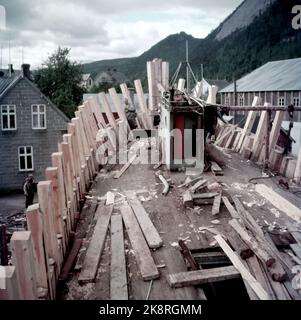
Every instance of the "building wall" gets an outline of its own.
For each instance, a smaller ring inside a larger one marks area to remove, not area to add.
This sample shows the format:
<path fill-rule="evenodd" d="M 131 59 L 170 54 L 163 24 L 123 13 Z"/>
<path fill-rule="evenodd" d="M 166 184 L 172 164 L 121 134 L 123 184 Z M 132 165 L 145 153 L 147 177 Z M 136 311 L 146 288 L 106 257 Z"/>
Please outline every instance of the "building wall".
<path fill-rule="evenodd" d="M 31 172 L 34 176 L 36 181 L 43 180 L 46 167 L 51 166 L 51 153 L 58 151 L 57 143 L 62 140 L 62 134 L 67 128 L 67 120 L 54 109 L 47 101 L 47 100 L 37 93 L 25 79 L 21 79 L 17 85 L 12 89 L 8 93 L 0 102 L 0 105 L 9 104 L 16 105 L 17 123 L 17 131 L 1 131 L 1 123 L 2 119 L 0 117 L 0 146 L 1 150 L 0 175 L 0 192 L 16 190 L 21 189 L 25 178 Z M 18 146 L 33 146 L 33 155 L 34 171 L 28 172 L 19 172 Z M 32 121 L 31 104 L 46 104 L 46 117 L 47 129 L 41 130 L 32 130 Z"/>
<path fill-rule="evenodd" d="M 286 106 L 293 104 L 294 98 L 299 98 L 299 106 L 301 106 L 301 91 L 276 91 L 274 92 L 251 92 L 237 93 L 237 104 L 238 106 L 240 101 L 239 97 L 242 96 L 244 97 L 244 106 L 251 106 L 253 100 L 256 95 L 262 98 L 262 103 L 268 102 L 275 106 L 279 106 L 279 100 L 282 96 L 285 99 L 284 104 Z M 221 104 L 233 106 L 235 105 L 234 93 L 221 93 Z M 295 112 L 294 117 L 294 122 L 301 122 L 301 112 Z M 289 115 L 286 113 L 284 120 L 287 121 L 289 120 Z M 245 114 L 245 112 L 239 112 L 236 114 Z M 233 115 L 233 113 L 230 114 Z"/>

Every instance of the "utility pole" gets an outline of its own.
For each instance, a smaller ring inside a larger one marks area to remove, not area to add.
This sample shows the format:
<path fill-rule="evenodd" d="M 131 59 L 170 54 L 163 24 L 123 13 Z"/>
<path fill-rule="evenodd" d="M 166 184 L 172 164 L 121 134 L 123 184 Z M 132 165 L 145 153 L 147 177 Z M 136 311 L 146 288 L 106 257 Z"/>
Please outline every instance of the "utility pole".
<path fill-rule="evenodd" d="M 186 40 L 186 79 L 187 83 L 186 87 L 187 89 L 187 93 L 189 93 L 189 57 L 188 44 L 188 40 Z"/>

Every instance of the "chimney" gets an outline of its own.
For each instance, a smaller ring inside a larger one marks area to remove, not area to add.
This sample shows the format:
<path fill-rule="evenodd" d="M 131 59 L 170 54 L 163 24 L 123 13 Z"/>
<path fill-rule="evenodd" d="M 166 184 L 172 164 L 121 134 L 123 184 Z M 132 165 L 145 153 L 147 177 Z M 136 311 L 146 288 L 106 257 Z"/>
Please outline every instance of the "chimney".
<path fill-rule="evenodd" d="M 13 72 L 14 72 L 13 68 L 13 64 L 9 64 L 8 67 L 8 71 L 9 77 L 11 77 Z"/>
<path fill-rule="evenodd" d="M 22 67 L 22 76 L 27 78 L 30 79 L 31 73 L 30 68 L 30 64 L 22 64 L 21 69 Z"/>

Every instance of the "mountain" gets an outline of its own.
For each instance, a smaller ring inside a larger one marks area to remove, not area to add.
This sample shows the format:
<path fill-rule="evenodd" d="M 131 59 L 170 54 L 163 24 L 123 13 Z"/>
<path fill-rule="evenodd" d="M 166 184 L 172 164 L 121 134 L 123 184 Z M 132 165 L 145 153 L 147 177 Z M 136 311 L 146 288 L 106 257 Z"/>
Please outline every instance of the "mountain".
<path fill-rule="evenodd" d="M 291 12 L 294 5 L 298 4 L 301 0 L 245 0 L 232 14 L 204 39 L 197 39 L 183 32 L 169 36 L 155 45 L 138 57 L 98 61 L 84 65 L 85 72 L 94 74 L 108 68 L 115 68 L 124 73 L 132 80 L 139 78 L 146 80 L 146 61 L 156 58 L 162 58 L 170 62 L 171 75 L 174 72 L 179 62 L 185 60 L 185 44 L 187 39 L 189 43 L 190 61 L 193 70 L 198 74 L 202 63 L 204 67 L 204 76 L 208 78 L 229 79 L 238 78 L 262 65 L 268 61 L 301 57 L 301 30 L 293 30 L 291 23 L 293 16 Z"/>

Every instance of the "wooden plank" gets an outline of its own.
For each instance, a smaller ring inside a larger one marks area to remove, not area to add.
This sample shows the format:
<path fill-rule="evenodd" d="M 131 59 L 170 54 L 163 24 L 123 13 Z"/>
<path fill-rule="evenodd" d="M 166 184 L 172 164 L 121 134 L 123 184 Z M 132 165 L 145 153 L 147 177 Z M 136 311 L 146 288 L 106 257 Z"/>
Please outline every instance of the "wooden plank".
<path fill-rule="evenodd" d="M 113 129 L 117 132 L 117 127 L 116 122 L 108 101 L 106 94 L 103 92 L 102 92 L 98 94 L 99 99 L 105 111 L 107 118 L 109 122 L 109 123 Z"/>
<path fill-rule="evenodd" d="M 175 274 L 170 274 L 166 277 L 169 284 L 172 288 L 179 288 L 187 286 L 191 286 L 200 285 L 208 283 L 216 282 L 234 279 L 236 278 L 240 278 L 240 274 L 235 267 L 231 266 L 226 266 L 228 267 L 223 267 L 206 269 L 187 272 L 183 272 Z"/>
<path fill-rule="evenodd" d="M 16 268 L 18 277 L 19 288 L 20 298 L 23 300 L 35 300 L 38 298 L 37 287 L 36 272 L 34 264 L 34 256 L 32 243 L 31 232 L 27 231 L 20 231 L 18 232 L 14 232 L 11 239 L 12 252 L 13 262 Z"/>
<path fill-rule="evenodd" d="M 37 190 L 38 188 L 38 195 L 40 207 L 43 216 L 44 224 L 44 234 L 45 246 L 48 257 L 54 259 L 59 274 L 61 267 L 61 261 L 59 252 L 57 235 L 54 224 L 54 218 L 55 220 L 53 209 L 52 187 L 52 181 L 43 181 L 38 183 Z"/>
<path fill-rule="evenodd" d="M 187 191 L 183 193 L 182 197 L 183 199 L 183 203 L 185 207 L 193 208 L 193 199 L 190 191 L 188 189 Z"/>
<path fill-rule="evenodd" d="M 219 193 L 215 192 L 209 192 L 207 193 L 197 193 L 192 196 L 194 200 L 195 199 L 212 199 L 219 195 Z"/>
<path fill-rule="evenodd" d="M 301 209 L 297 207 L 290 202 L 272 189 L 262 184 L 256 184 L 255 187 L 256 192 L 257 192 L 277 208 L 293 219 L 297 221 L 301 221 Z"/>
<path fill-rule="evenodd" d="M 204 179 L 202 180 L 201 180 L 197 182 L 192 186 L 189 189 L 189 190 L 191 193 L 195 193 L 196 191 L 202 187 L 204 187 L 207 182 L 208 181 Z"/>
<path fill-rule="evenodd" d="M 250 111 L 248 114 L 248 116 L 244 127 L 239 139 L 238 143 L 236 147 L 236 151 L 238 152 L 241 150 L 241 146 L 242 148 L 246 136 L 251 133 L 252 128 L 256 119 L 257 111 Z M 261 98 L 257 96 L 255 96 L 253 101 L 252 106 L 255 107 L 259 105 L 261 101 Z"/>
<path fill-rule="evenodd" d="M 254 254 L 254 253 L 250 247 L 240 238 L 238 234 L 234 233 L 227 233 L 227 238 L 231 246 L 232 246 L 236 253 L 238 253 L 240 257 L 244 260 L 245 260 L 255 255 Z"/>
<path fill-rule="evenodd" d="M 150 218 L 148 214 L 139 200 L 134 196 L 132 197 L 128 197 L 129 204 L 130 204 L 138 222 L 147 242 L 149 247 L 153 249 L 161 247 L 163 244 L 163 242 L 158 232 Z"/>
<path fill-rule="evenodd" d="M 239 258 L 232 250 L 222 237 L 222 236 L 218 235 L 216 236 L 215 237 L 216 241 L 218 242 L 220 246 L 229 258 L 234 266 L 240 273 L 243 279 L 247 281 L 249 285 L 257 295 L 259 299 L 264 300 L 268 300 L 271 298 L 270 297 L 259 282 L 255 279 Z"/>
<path fill-rule="evenodd" d="M 110 90 L 109 88 L 109 93 L 113 102 L 118 113 L 119 118 L 125 122 L 127 127 L 129 128 L 129 126 L 126 115 L 124 109 L 121 104 L 121 102 L 118 96 L 115 88 L 111 88 Z"/>
<path fill-rule="evenodd" d="M 121 215 L 112 215 L 111 220 L 111 253 L 110 276 L 110 300 L 128 300 L 127 276 L 125 255 L 124 244 L 123 228 L 123 224 Z"/>
<path fill-rule="evenodd" d="M 212 210 L 212 214 L 213 216 L 218 215 L 220 211 L 220 207 L 221 201 L 222 193 L 219 193 L 219 195 L 215 196 L 213 205 Z"/>
<path fill-rule="evenodd" d="M 290 247 L 298 258 L 301 260 L 301 246 L 298 244 L 290 244 Z"/>
<path fill-rule="evenodd" d="M 232 205 L 229 200 L 226 196 L 223 196 L 222 198 L 223 202 L 230 214 L 233 220 L 234 219 L 240 219 L 240 217 L 236 210 L 235 209 Z"/>
<path fill-rule="evenodd" d="M 297 162 L 294 175 L 294 181 L 298 184 L 300 184 L 301 180 L 301 147 L 298 154 Z"/>
<path fill-rule="evenodd" d="M 59 278 L 60 281 L 66 281 L 68 278 L 69 274 L 71 270 L 75 260 L 80 249 L 81 248 L 82 240 L 81 238 L 75 240 L 72 246 L 72 248 L 69 254 L 68 255 L 67 259 L 65 262 L 60 275 Z"/>
<path fill-rule="evenodd" d="M 121 169 L 119 172 L 114 175 L 114 179 L 119 179 L 122 175 L 130 166 L 134 161 L 136 159 L 137 155 L 136 153 L 135 153 Z"/>
<path fill-rule="evenodd" d="M 285 113 L 282 111 L 277 111 L 274 118 L 272 127 L 270 135 L 270 143 L 269 148 L 270 152 L 274 149 L 277 143 L 279 136 L 281 128 L 282 122 L 283 122 Z"/>
<path fill-rule="evenodd" d="M 48 263 L 46 267 L 47 260 L 44 248 L 43 237 L 43 224 L 42 215 L 39 209 L 39 204 L 36 204 L 29 206 L 26 212 L 26 217 L 27 221 L 28 229 L 31 233 L 33 245 L 35 259 L 34 259 L 36 274 L 37 272 L 37 286 L 43 288 L 48 289 L 48 273 L 47 275 Z"/>
<path fill-rule="evenodd" d="M 258 158 L 260 154 L 261 148 L 262 150 L 262 145 L 264 144 L 264 140 L 267 130 L 266 126 L 267 122 L 267 111 L 262 111 L 264 112 L 261 112 L 260 118 L 256 132 L 252 150 L 252 160 L 256 161 Z M 263 105 L 267 107 L 270 106 L 272 105 L 270 103 L 266 103 Z"/>
<path fill-rule="evenodd" d="M 0 300 L 19 300 L 20 298 L 18 282 L 16 267 L 14 266 L 0 266 Z"/>
<path fill-rule="evenodd" d="M 146 114 L 146 120 L 147 118 L 145 125 L 146 125 L 145 129 L 150 129 L 153 127 L 152 124 L 151 120 L 149 116 L 148 110 L 144 95 L 142 85 L 140 80 L 138 79 L 139 80 L 135 80 L 134 83 L 137 95 L 140 108 L 141 112 Z M 151 105 L 152 97 L 150 93 L 149 100 L 150 103 Z"/>
<path fill-rule="evenodd" d="M 132 248 L 134 250 L 135 256 L 137 263 L 139 269 L 143 280 L 145 281 L 155 279 L 159 277 L 159 273 L 157 268 L 144 237 L 137 221 L 134 213 L 129 205 L 125 204 L 120 207 L 121 213 L 125 224 L 128 235 L 129 236 Z"/>
<path fill-rule="evenodd" d="M 233 219 L 229 221 L 229 223 L 233 229 L 237 232 L 242 239 L 252 250 L 263 263 L 268 266 L 268 267 L 273 265 L 275 263 L 275 259 L 272 257 L 270 255 L 265 249 L 261 247 L 260 243 L 244 228 L 241 225 L 236 219 Z"/>
<path fill-rule="evenodd" d="M 97 210 L 96 215 L 98 215 L 98 219 L 96 225 L 94 229 L 93 235 L 88 248 L 83 265 L 80 275 L 78 279 L 79 283 L 83 283 L 92 282 L 95 280 L 97 274 L 99 263 L 101 257 L 105 242 L 108 228 L 111 216 L 113 209 L 113 204 L 108 206 L 99 206 Z"/>
<path fill-rule="evenodd" d="M 115 198 L 115 194 L 112 192 L 107 192 L 106 199 L 106 205 L 110 205 L 114 204 Z"/>

